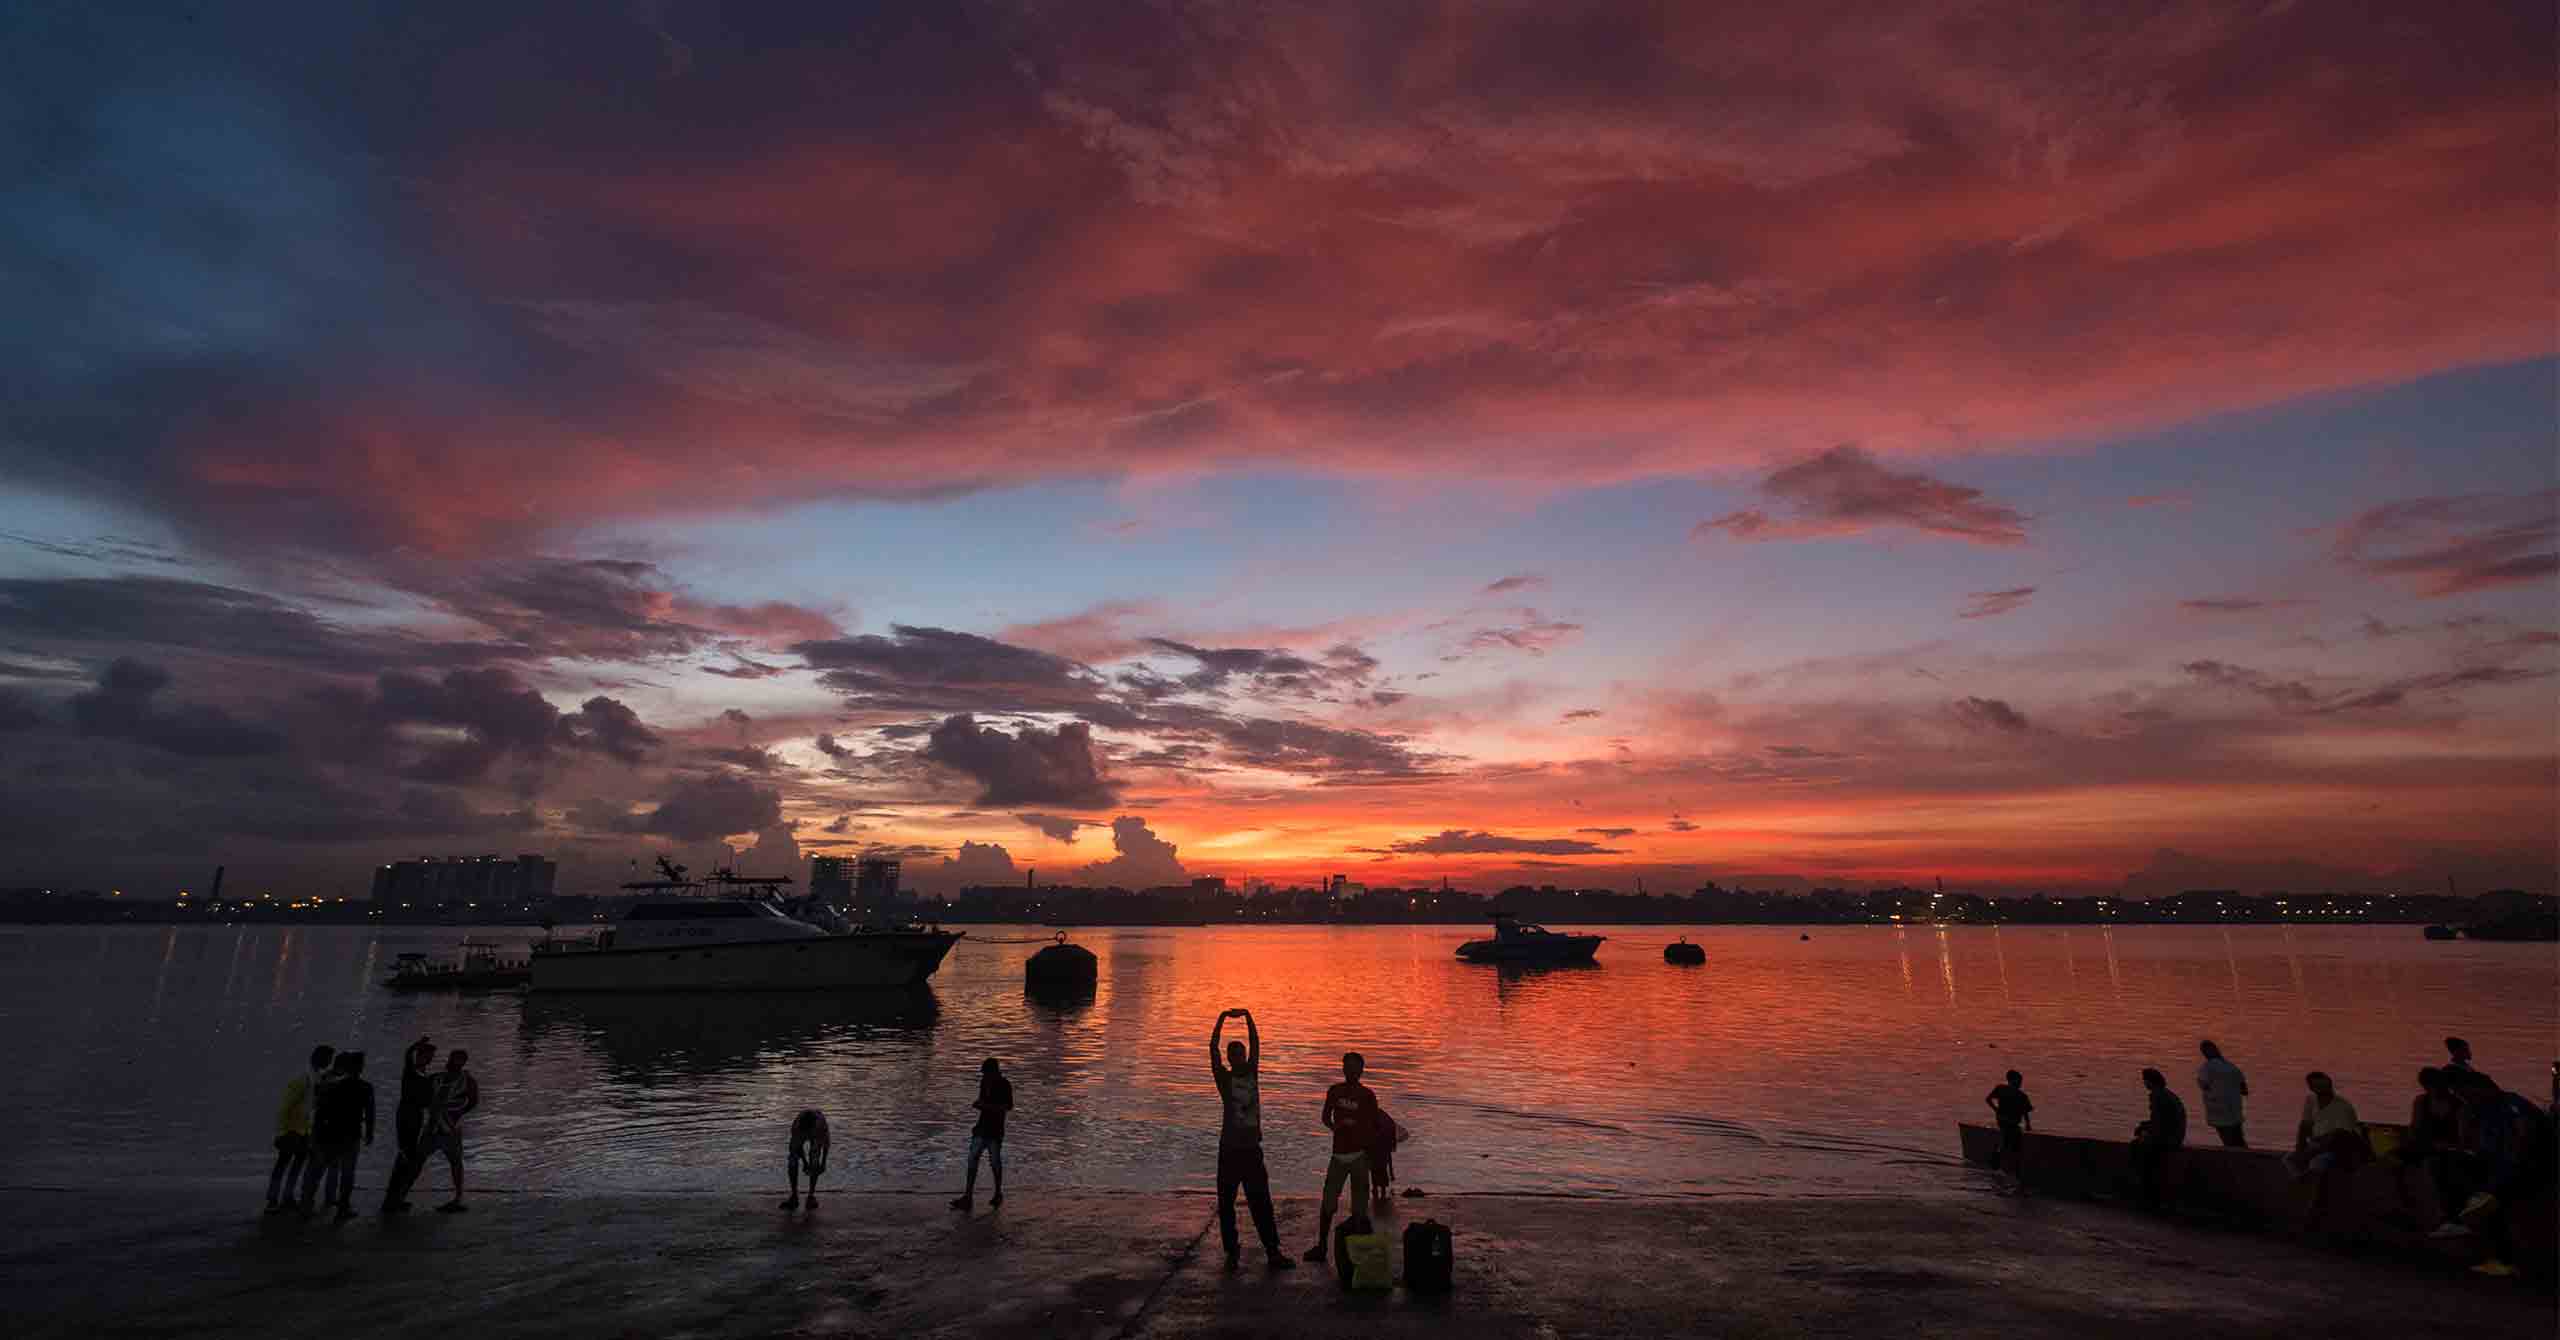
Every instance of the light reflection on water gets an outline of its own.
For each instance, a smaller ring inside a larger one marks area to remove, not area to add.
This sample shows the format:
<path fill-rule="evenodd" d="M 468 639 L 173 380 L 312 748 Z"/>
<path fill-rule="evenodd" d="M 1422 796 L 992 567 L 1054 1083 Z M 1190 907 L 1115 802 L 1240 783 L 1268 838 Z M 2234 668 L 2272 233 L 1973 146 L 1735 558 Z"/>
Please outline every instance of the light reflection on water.
<path fill-rule="evenodd" d="M 782 1130 L 800 1106 L 826 1109 L 837 1140 L 832 1175 L 847 1186 L 936 1189 L 952 1180 L 980 1058 L 1001 1056 L 1017 1087 L 1009 1166 L 1018 1184 L 1156 1188 L 1206 1183 L 1218 1111 L 1205 1071 L 1207 1030 L 1223 1007 L 1252 1006 L 1264 1029 L 1269 1156 L 1285 1191 L 1322 1166 L 1316 1109 L 1346 1047 L 1363 1051 L 1385 1106 L 1418 1137 L 1398 1161 L 1406 1183 L 1451 1190 L 1804 1193 L 1959 1188 L 1950 1122 L 1973 1117 L 2001 1069 L 2024 1069 L 2043 1129 L 2118 1135 L 2140 1116 L 2139 1068 L 2156 1064 L 2190 1097 L 2195 1038 L 2212 1035 L 2252 1074 L 2260 1142 L 2280 1141 L 2298 1105 L 2298 1074 L 2317 1065 L 2376 1120 L 2403 1112 L 2413 1071 L 2457 1031 L 2508 1084 L 2535 1096 L 2553 1047 L 2560 964 L 2547 946 L 2424 943 L 2413 928 L 1813 928 L 1611 928 L 1598 967 L 1521 972 L 1455 962 L 1462 927 L 1091 930 L 1076 937 L 1101 955 L 1100 981 L 1086 1000 L 1043 1003 L 1021 988 L 1028 945 L 961 945 L 926 992 L 839 996 L 402 996 L 373 985 L 400 951 L 450 951 L 459 930 L 274 928 L 31 928 L 0 932 L 0 1115 L 16 1138 L 0 1143 L 0 1185 L 75 1185 L 101 1174 L 244 1183 L 263 1175 L 275 1093 L 314 1041 L 363 1046 L 388 1113 L 398 1050 L 419 1032 L 471 1050 L 488 1102 L 473 1139 L 476 1173 L 492 1185 L 546 1189 L 707 1189 L 773 1182 Z M 1703 969 L 1664 966 L 1659 945 L 1683 933 L 1709 953 Z"/>

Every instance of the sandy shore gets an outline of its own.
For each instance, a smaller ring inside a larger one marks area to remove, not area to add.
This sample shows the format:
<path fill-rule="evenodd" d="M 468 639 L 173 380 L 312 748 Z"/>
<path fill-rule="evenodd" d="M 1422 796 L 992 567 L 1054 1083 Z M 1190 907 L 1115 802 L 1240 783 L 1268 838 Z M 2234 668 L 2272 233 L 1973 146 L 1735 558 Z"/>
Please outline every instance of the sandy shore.
<path fill-rule="evenodd" d="M 2245 1335 L 2552 1334 L 2553 1299 L 2511 1285 L 2063 1202 L 1755 1199 L 1581 1200 L 1457 1195 L 1402 1203 L 1403 1217 L 1436 1216 L 1458 1233 L 1458 1291 L 1449 1299 L 1343 1295 L 1319 1269 L 1265 1275 L 1247 1224 L 1246 1269 L 1229 1277 L 1205 1196 L 1018 1193 L 1002 1210 L 957 1215 L 938 1199 L 910 1195 L 830 1194 L 814 1214 L 783 1214 L 774 1194 L 721 1198 L 485 1195 L 471 1214 L 330 1222 L 260 1217 L 255 1194 L 0 1191 L 11 1233 L 0 1266 L 11 1332 L 23 1336 L 459 1337 L 764 1335 L 1109 1337 L 1234 1336 L 1508 1337 L 2059 1334 L 2083 1337 Z M 1307 1245 L 1313 1206 L 1284 1200 L 1280 1223 L 1293 1250 Z"/>

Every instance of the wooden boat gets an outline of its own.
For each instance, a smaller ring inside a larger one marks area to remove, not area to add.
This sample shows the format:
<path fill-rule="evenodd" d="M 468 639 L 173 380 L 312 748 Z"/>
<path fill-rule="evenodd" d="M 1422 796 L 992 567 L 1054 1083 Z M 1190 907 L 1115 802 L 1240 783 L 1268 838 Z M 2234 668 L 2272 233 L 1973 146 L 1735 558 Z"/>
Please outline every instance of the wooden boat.
<path fill-rule="evenodd" d="M 1664 947 L 1663 956 L 1666 963 L 1685 966 L 1703 965 L 1706 958 L 1704 947 L 1689 943 L 1684 937 L 1677 942 Z"/>
<path fill-rule="evenodd" d="M 2393 1156 L 2407 1132 L 2404 1126 L 2368 1122 L 2365 1128 L 2380 1156 L 2351 1171 L 2310 1179 L 2295 1179 L 2280 1151 L 2189 1144 L 2164 1156 L 2160 1172 L 2165 1203 L 2175 1212 L 2213 1214 L 2234 1223 L 2285 1232 L 2314 1231 L 2342 1244 L 2371 1245 L 2460 1259 L 2479 1251 L 2479 1238 L 2433 1239 L 2427 1235 L 2446 1218 L 2426 1169 Z M 2024 1185 L 2041 1194 L 2134 1201 L 2140 1192 L 2129 1141 L 2028 1132 L 2018 1170 Z M 2536 1201 L 2511 1207 L 2509 1224 L 2521 1266 L 2552 1262 L 2560 1251 L 2560 1199 L 2548 1186 Z M 1959 1122 L 1960 1146 L 1966 1162 L 1986 1167 L 1999 1166 L 1999 1132 L 1991 1126 Z"/>

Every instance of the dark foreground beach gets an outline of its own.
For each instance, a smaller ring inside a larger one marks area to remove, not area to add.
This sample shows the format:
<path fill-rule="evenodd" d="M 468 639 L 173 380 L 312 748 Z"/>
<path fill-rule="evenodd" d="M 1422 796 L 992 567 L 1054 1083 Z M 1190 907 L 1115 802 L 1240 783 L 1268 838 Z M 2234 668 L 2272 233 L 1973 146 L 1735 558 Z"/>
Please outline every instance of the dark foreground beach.
<path fill-rule="evenodd" d="M 963 1218 L 926 1195 L 830 1194 L 814 1215 L 784 1215 L 769 1196 L 482 1196 L 472 1214 L 329 1223 L 258 1217 L 253 1193 L 8 1191 L 0 1200 L 13 1232 L 0 1259 L 0 1293 L 17 1336 L 468 1337 L 766 1335 L 1076 1337 L 1218 1336 L 1505 1337 L 2071 1334 L 2097 1336 L 2552 1334 L 2552 1298 L 2496 1282 L 2062 1202 L 1754 1199 L 1584 1200 L 1466 1195 L 1404 1202 L 1402 1216 L 1438 1216 L 1458 1232 L 1458 1291 L 1447 1299 L 1343 1294 L 1319 1267 L 1269 1276 L 1252 1246 L 1238 1275 L 1227 1275 L 1207 1198 L 1183 1194 L 1043 1195 L 1020 1188 L 1004 1209 Z M 1310 1206 L 1284 1200 L 1280 1219 L 1293 1249 L 1305 1246 Z"/>

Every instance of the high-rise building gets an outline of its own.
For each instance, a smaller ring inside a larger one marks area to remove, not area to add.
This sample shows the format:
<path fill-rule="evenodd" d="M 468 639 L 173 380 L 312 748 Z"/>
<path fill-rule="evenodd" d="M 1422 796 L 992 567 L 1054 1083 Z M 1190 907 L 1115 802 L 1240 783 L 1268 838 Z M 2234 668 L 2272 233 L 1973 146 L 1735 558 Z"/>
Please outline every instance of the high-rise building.
<path fill-rule="evenodd" d="M 858 900 L 867 904 L 894 900 L 899 894 L 901 863 L 894 859 L 867 856 L 858 859 L 855 892 Z"/>
<path fill-rule="evenodd" d="M 809 889 L 811 894 L 829 903 L 843 903 L 852 899 L 855 889 L 851 860 L 835 856 L 817 856 L 811 858 Z"/>
<path fill-rule="evenodd" d="M 471 857 L 425 857 L 382 865 L 372 875 L 372 898 L 377 904 L 415 908 L 481 904 L 508 905 L 545 901 L 554 896 L 557 864 L 537 854 L 523 853 L 510 862 L 494 854 Z"/>

